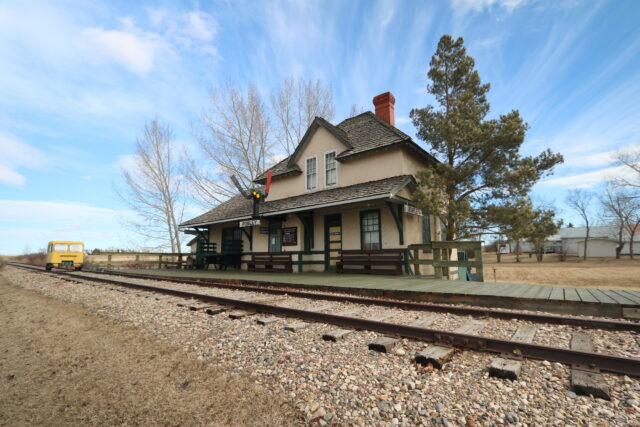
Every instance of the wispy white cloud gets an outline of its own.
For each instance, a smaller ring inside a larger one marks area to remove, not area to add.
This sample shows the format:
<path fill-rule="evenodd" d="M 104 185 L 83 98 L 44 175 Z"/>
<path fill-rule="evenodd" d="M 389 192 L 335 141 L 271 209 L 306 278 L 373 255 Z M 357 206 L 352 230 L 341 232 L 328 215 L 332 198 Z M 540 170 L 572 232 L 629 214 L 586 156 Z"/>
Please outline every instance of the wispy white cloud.
<path fill-rule="evenodd" d="M 588 172 L 578 174 L 547 179 L 539 183 L 538 186 L 544 188 L 565 188 L 569 189 L 578 188 L 591 188 L 612 180 L 618 178 L 625 178 L 630 180 L 634 178 L 634 172 L 625 166 L 611 166 L 613 167 L 604 168 Z"/>
<path fill-rule="evenodd" d="M 531 2 L 531 0 L 452 0 L 452 6 L 454 9 L 463 13 L 472 12 L 480 12 L 486 9 L 489 9 L 493 7 L 500 8 L 510 13 L 517 8 Z"/>
<path fill-rule="evenodd" d="M 10 200 L 0 200 L 0 219 L 3 223 L 26 224 L 49 224 L 48 230 L 68 226 L 70 218 L 73 218 L 76 228 L 114 223 L 114 220 L 117 215 L 130 215 L 130 211 L 96 207 L 83 203 L 73 202 L 36 201 Z M 43 213 L 47 214 L 43 218 Z"/>
<path fill-rule="evenodd" d="M 91 58 L 95 61 L 112 61 L 139 75 L 144 75 L 152 69 L 155 57 L 161 52 L 169 48 L 157 34 L 140 31 L 134 27 L 131 21 L 126 21 L 130 24 L 123 30 L 106 30 L 99 28 L 89 28 L 84 30 L 82 35 L 91 46 L 91 50 L 95 53 Z"/>
<path fill-rule="evenodd" d="M 38 169 L 46 164 L 46 157 L 43 152 L 36 148 L 19 140 L 0 133 L 0 184 L 3 184 L 18 187 L 23 186 L 26 181 L 26 177 L 17 171 L 19 169 Z"/>

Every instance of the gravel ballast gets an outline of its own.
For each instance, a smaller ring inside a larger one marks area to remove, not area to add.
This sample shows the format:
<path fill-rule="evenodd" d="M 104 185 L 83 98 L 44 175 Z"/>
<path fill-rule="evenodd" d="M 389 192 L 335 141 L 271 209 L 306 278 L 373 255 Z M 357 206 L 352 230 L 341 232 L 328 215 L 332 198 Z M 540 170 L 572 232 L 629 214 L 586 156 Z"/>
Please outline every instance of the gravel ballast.
<path fill-rule="evenodd" d="M 226 362 L 235 367 L 236 372 L 252 376 L 255 381 L 290 397 L 306 421 L 319 424 L 430 425 L 621 425 L 640 425 L 640 380 L 623 376 L 603 374 L 611 389 L 611 402 L 577 395 L 569 391 L 570 371 L 568 366 L 554 363 L 525 360 L 519 381 L 500 380 L 488 377 L 487 368 L 494 355 L 469 351 L 458 352 L 441 372 L 412 363 L 414 354 L 426 348 L 428 344 L 402 339 L 391 354 L 369 351 L 366 346 L 380 338 L 379 334 L 357 330 L 334 342 L 322 341 L 322 335 L 335 329 L 333 325 L 313 324 L 293 332 L 284 330 L 284 326 L 297 321 L 285 318 L 260 326 L 255 320 L 272 316 L 258 314 L 231 321 L 225 312 L 213 316 L 172 303 L 109 289 L 104 285 L 90 286 L 7 266 L 2 274 L 12 283 L 63 300 L 82 305 L 103 315 L 141 328 L 174 345 L 180 345 L 197 358 L 215 363 Z M 572 332 L 582 331 L 592 335 L 597 351 L 628 357 L 639 357 L 638 335 L 632 332 L 597 331 L 568 326 L 538 325 L 538 332 L 533 342 L 567 348 Z M 200 287 L 139 279 L 125 279 L 126 281 L 233 298 L 268 298 L 264 294 Z M 523 321 L 482 319 L 486 324 L 480 335 L 508 339 Z M 353 304 L 327 303 L 288 297 L 273 304 L 312 310 L 320 305 L 332 305 L 330 312 L 334 313 L 354 308 Z M 454 330 L 471 317 L 437 313 L 437 317 L 431 328 Z M 404 323 L 427 317 L 429 312 L 398 311 L 387 322 Z M 374 317 L 387 313 L 389 309 L 359 306 L 361 310 L 354 317 Z"/>

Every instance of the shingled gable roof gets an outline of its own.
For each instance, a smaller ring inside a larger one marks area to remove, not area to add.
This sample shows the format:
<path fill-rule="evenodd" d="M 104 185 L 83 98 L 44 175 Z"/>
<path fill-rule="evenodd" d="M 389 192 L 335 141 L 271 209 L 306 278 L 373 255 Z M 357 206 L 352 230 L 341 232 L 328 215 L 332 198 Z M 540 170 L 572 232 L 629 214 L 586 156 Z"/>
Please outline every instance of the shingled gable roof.
<path fill-rule="evenodd" d="M 326 206 L 354 203 L 361 201 L 391 198 L 408 185 L 415 188 L 415 179 L 410 175 L 402 175 L 394 177 L 347 186 L 334 188 L 272 201 L 268 200 L 261 205 L 261 214 L 267 216 L 277 215 L 286 213 L 320 208 Z M 252 201 L 239 195 L 232 198 L 206 213 L 181 224 L 180 227 L 191 227 L 251 218 L 252 212 Z"/>
<path fill-rule="evenodd" d="M 293 154 L 269 169 L 272 171 L 274 177 L 283 176 L 303 172 L 296 164 L 298 158 L 319 126 L 323 127 L 331 133 L 345 145 L 345 149 L 337 156 L 337 160 L 344 160 L 367 153 L 390 148 L 402 144 L 433 163 L 438 162 L 435 158 L 419 146 L 406 134 L 378 117 L 373 113 L 369 111 L 347 119 L 335 126 L 318 116 L 307 131 Z M 255 179 L 255 183 L 264 183 L 266 176 L 266 171 Z"/>

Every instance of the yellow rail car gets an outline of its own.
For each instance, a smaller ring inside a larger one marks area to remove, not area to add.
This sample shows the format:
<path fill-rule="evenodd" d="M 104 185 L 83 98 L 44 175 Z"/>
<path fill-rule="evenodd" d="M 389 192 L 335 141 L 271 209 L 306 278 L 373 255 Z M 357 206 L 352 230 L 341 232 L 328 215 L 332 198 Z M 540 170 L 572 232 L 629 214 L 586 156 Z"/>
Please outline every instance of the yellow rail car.
<path fill-rule="evenodd" d="M 84 260 L 84 242 L 62 241 L 52 241 L 48 243 L 46 261 L 46 270 L 50 270 L 53 268 L 60 268 L 80 270 L 82 267 Z"/>

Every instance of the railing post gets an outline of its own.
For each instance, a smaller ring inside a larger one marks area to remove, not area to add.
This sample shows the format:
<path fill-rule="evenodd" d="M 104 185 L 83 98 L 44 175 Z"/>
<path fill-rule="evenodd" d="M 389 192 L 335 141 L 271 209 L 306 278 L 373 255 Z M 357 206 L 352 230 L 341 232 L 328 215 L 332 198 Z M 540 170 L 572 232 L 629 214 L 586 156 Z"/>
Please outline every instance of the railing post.
<path fill-rule="evenodd" d="M 421 268 L 420 264 L 414 264 L 414 273 L 415 275 L 420 276 L 421 274 Z M 417 261 L 419 260 L 420 249 L 415 249 L 413 250 L 414 260 Z"/>
<path fill-rule="evenodd" d="M 441 249 L 437 247 L 435 243 L 433 245 L 433 257 L 434 265 L 433 263 L 434 271 L 434 276 L 437 278 L 442 279 L 443 275 L 442 274 L 442 267 L 436 265 L 436 261 L 440 261 L 441 259 Z"/>
<path fill-rule="evenodd" d="M 479 264 L 480 266 L 476 268 L 476 276 L 477 281 L 482 282 L 484 282 L 483 269 L 482 242 L 478 242 L 478 247 L 475 252 L 476 260 Z"/>
<path fill-rule="evenodd" d="M 107 269 L 110 269 L 111 267 L 112 256 L 110 253 L 108 256 L 107 267 Z"/>

